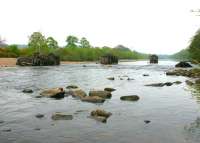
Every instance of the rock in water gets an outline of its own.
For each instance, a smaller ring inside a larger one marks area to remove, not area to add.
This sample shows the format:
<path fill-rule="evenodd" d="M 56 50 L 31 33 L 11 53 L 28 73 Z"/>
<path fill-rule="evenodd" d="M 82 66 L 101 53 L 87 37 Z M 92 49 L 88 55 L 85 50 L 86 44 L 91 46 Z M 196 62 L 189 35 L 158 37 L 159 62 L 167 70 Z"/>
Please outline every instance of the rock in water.
<path fill-rule="evenodd" d="M 167 82 L 163 84 L 166 86 L 172 86 L 174 84 L 170 82 Z"/>
<path fill-rule="evenodd" d="M 44 92 L 42 92 L 39 94 L 46 97 L 55 98 L 64 98 L 64 96 L 65 92 L 64 92 L 63 88 L 51 88 L 53 89 L 49 89 L 42 91 Z"/>
<path fill-rule="evenodd" d="M 43 118 L 44 116 L 44 114 L 38 114 L 34 116 L 37 118 Z"/>
<path fill-rule="evenodd" d="M 86 96 L 87 96 L 86 91 L 85 93 L 82 89 L 78 88 L 70 88 L 69 90 L 68 88 L 67 94 L 72 95 L 72 97 L 78 98 L 82 98 Z"/>
<path fill-rule="evenodd" d="M 126 101 L 136 101 L 140 99 L 140 97 L 136 95 L 132 95 L 130 96 L 124 96 L 120 97 L 121 100 Z"/>
<path fill-rule="evenodd" d="M 112 92 L 116 90 L 117 89 L 111 88 L 104 88 L 104 91 Z"/>
<path fill-rule="evenodd" d="M 185 68 L 189 68 L 193 66 L 188 63 L 183 61 L 182 61 L 180 62 L 174 66 L 176 67 Z"/>
<path fill-rule="evenodd" d="M 107 98 L 111 98 L 112 96 L 112 94 L 110 92 L 101 90 L 94 90 L 89 92 L 89 96 L 96 96 L 106 99 Z"/>
<path fill-rule="evenodd" d="M 106 123 L 108 118 L 112 115 L 112 113 L 104 111 L 104 110 L 97 109 L 97 110 L 92 111 L 91 113 L 91 117 L 96 120 L 101 122 Z"/>
<path fill-rule="evenodd" d="M 85 102 L 96 103 L 102 103 L 106 100 L 102 98 L 97 96 L 87 96 L 80 99 Z"/>
<path fill-rule="evenodd" d="M 200 78 L 200 69 L 198 68 L 194 68 L 189 70 L 179 69 L 174 69 L 176 70 L 166 72 L 166 75 L 172 75 L 179 76 L 183 76 L 195 78 Z"/>
<path fill-rule="evenodd" d="M 109 77 L 106 79 L 111 80 L 115 80 L 115 78 L 113 77 Z"/>
<path fill-rule="evenodd" d="M 0 120 L 0 124 L 3 124 L 5 122 L 2 120 Z"/>
<path fill-rule="evenodd" d="M 149 60 L 150 58 L 150 63 L 153 64 L 159 63 L 158 62 L 158 56 L 156 55 L 150 55 Z"/>
<path fill-rule="evenodd" d="M 164 83 L 156 83 L 144 85 L 147 86 L 159 87 L 168 86 L 172 86 L 174 84 L 171 82 L 168 82 Z"/>
<path fill-rule="evenodd" d="M 31 89 L 25 89 L 21 92 L 26 93 L 33 93 L 33 90 Z"/>
<path fill-rule="evenodd" d="M 73 118 L 73 116 L 72 115 L 68 115 L 60 112 L 57 112 L 53 114 L 51 118 L 53 119 L 51 120 L 72 120 Z"/>
<path fill-rule="evenodd" d="M 148 124 L 152 121 L 149 120 L 144 120 L 145 123 Z"/>
<path fill-rule="evenodd" d="M 100 58 L 100 63 L 103 64 L 107 65 L 107 64 L 111 65 L 109 64 L 118 64 L 118 57 L 117 57 L 113 55 L 108 53 L 108 54 L 105 55 Z"/>
<path fill-rule="evenodd" d="M 179 81 L 176 81 L 172 83 L 176 84 L 181 84 L 183 82 Z"/>

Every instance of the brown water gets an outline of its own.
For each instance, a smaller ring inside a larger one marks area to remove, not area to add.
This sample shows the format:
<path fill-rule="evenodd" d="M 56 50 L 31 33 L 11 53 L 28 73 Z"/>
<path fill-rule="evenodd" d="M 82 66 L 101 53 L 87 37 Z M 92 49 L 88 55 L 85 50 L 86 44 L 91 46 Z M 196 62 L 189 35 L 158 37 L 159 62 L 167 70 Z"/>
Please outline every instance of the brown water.
<path fill-rule="evenodd" d="M 136 62 L 125 62 L 109 67 L 96 64 L 88 64 L 86 68 L 80 64 L 68 65 L 64 65 L 53 67 L 23 67 L 1 68 L 0 71 L 0 120 L 5 122 L 0 124 L 0 143 L 91 143 L 101 143 L 105 142 L 110 143 L 200 143 L 200 137 L 200 108 L 198 94 L 194 96 L 184 82 L 187 79 L 186 77 L 166 76 L 165 72 L 173 68 L 176 62 L 170 61 L 162 61 L 157 65 L 149 65 L 146 60 Z M 106 87 L 112 87 L 117 89 L 113 94 L 112 98 L 108 100 L 103 104 L 94 104 L 82 102 L 71 97 L 66 97 L 60 100 L 56 100 L 47 98 L 35 98 L 44 88 L 61 87 L 65 87 L 70 84 L 74 84 L 79 86 L 87 92 L 91 89 L 102 89 Z M 90 111 L 99 108 L 114 113 L 108 120 L 106 124 L 98 122 L 92 119 L 88 118 Z M 51 116 L 54 112 L 63 112 L 74 116 L 73 120 L 52 121 Z M 145 84 L 161 82 L 173 82 L 178 80 L 183 82 L 181 85 L 173 85 L 169 87 L 150 87 L 144 86 Z M 120 96 L 129 95 L 140 95 L 139 102 L 130 102 L 120 101 Z M 21 93 L 24 88 L 30 88 L 34 90 L 34 93 L 30 94 Z M 125 77 L 121 77 L 125 80 L 120 80 L 119 77 L 126 75 L 136 80 L 127 81 Z M 39 119 L 34 116 L 39 113 L 44 114 L 45 118 Z M 117 79 L 113 81 L 107 80 L 107 77 L 113 77 Z M 150 120 L 150 124 L 145 124 L 143 120 Z M 150 76 L 144 78 L 143 74 L 149 74 Z M 11 132 L 5 132 L 6 129 L 11 129 Z M 34 130 L 39 127 L 41 130 Z M 81 112 L 76 112 L 79 110 L 84 110 Z"/>

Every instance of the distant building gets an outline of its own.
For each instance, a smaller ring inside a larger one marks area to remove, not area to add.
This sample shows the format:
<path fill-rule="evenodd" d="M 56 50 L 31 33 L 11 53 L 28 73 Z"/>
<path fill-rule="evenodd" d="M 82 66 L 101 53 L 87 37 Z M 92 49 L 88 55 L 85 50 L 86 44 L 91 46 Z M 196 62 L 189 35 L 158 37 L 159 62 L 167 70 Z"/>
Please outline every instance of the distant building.
<path fill-rule="evenodd" d="M 156 55 L 150 55 L 150 63 L 158 63 L 158 56 Z"/>
<path fill-rule="evenodd" d="M 115 56 L 111 54 L 107 54 L 103 56 L 100 58 L 100 63 L 103 64 L 118 64 L 118 57 Z"/>

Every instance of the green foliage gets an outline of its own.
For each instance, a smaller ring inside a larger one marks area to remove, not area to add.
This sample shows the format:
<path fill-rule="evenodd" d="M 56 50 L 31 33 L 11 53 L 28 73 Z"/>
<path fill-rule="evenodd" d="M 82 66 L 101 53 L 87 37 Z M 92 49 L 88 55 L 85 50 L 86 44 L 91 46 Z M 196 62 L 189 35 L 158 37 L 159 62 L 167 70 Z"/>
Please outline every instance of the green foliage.
<path fill-rule="evenodd" d="M 71 47 L 69 48 L 60 48 L 55 50 L 54 52 L 55 54 L 60 56 L 61 58 L 61 60 L 74 61 L 95 61 L 99 60 L 100 57 L 108 53 L 110 53 L 116 56 L 120 59 L 142 59 L 148 57 L 143 54 L 141 54 L 136 52 L 128 51 L 123 51 L 116 49 L 105 47 L 101 48 L 95 47 L 97 48 L 75 48 Z"/>
<path fill-rule="evenodd" d="M 18 45 L 11 45 L 5 48 L 0 48 L 0 57 L 5 57 L 14 58 L 19 57 L 20 53 L 20 51 L 17 46 Z"/>
<path fill-rule="evenodd" d="M 77 37 L 71 35 L 69 36 L 68 36 L 66 40 L 67 44 L 67 46 L 65 47 L 70 48 L 74 48 L 79 46 L 77 45 L 79 40 L 78 39 Z"/>
<path fill-rule="evenodd" d="M 11 45 L 7 47 L 8 52 L 15 54 L 17 58 L 20 54 L 20 50 L 19 50 L 17 45 Z"/>
<path fill-rule="evenodd" d="M 91 46 L 88 40 L 84 37 L 82 39 L 81 37 L 80 43 L 80 47 L 83 48 L 90 48 Z"/>
<path fill-rule="evenodd" d="M 53 49 L 58 48 L 58 42 L 52 37 L 48 37 L 46 41 L 48 48 Z"/>
<path fill-rule="evenodd" d="M 39 51 L 44 54 L 53 53 L 59 56 L 60 56 L 61 60 L 74 61 L 97 61 L 102 56 L 109 53 L 114 55 L 118 57 L 120 59 L 139 59 L 148 58 L 148 56 L 144 54 L 139 53 L 135 51 L 132 51 L 126 47 L 121 45 L 121 46 L 117 48 L 113 48 L 107 47 L 105 46 L 101 48 L 97 47 L 93 48 L 92 47 L 89 42 L 86 38 L 82 37 L 79 44 L 79 42 L 78 38 L 74 36 L 68 36 L 66 41 L 68 45 L 64 48 L 59 48 L 58 45 L 57 41 L 52 37 L 48 37 L 47 39 L 39 32 L 34 32 L 29 39 L 28 47 L 26 48 L 22 48 L 18 49 L 17 45 L 12 45 L 7 48 L 1 49 L 0 50 L 0 57 L 9 57 L 28 56 L 32 56 L 34 52 L 39 52 Z"/>
<path fill-rule="evenodd" d="M 32 49 L 36 52 L 46 53 L 47 49 L 47 45 L 45 37 L 39 32 L 35 32 L 30 36 L 29 40 L 28 47 Z"/>
<path fill-rule="evenodd" d="M 191 41 L 191 44 L 189 46 L 190 57 L 195 60 L 200 61 L 200 31 L 199 29 L 193 37 Z"/>
<path fill-rule="evenodd" d="M 182 60 L 189 60 L 190 58 L 190 54 L 189 49 L 184 49 L 179 52 L 174 54 L 170 57 L 170 58 Z"/>

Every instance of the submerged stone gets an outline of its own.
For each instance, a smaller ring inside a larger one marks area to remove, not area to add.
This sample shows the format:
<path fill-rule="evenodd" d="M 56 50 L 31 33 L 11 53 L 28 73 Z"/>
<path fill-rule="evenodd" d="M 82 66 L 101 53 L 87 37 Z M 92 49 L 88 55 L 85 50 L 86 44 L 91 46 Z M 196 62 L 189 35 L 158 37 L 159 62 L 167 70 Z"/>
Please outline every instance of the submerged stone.
<path fill-rule="evenodd" d="M 60 112 L 57 112 L 53 114 L 51 118 L 53 119 L 51 120 L 72 120 L 73 118 L 73 116 L 72 115 L 68 115 Z"/>
<path fill-rule="evenodd" d="M 183 82 L 179 81 L 176 81 L 172 83 L 176 84 L 181 84 Z"/>
<path fill-rule="evenodd" d="M 85 102 L 96 103 L 104 103 L 105 101 L 105 99 L 98 96 L 87 96 L 80 99 Z"/>

